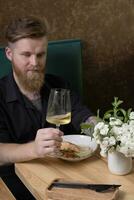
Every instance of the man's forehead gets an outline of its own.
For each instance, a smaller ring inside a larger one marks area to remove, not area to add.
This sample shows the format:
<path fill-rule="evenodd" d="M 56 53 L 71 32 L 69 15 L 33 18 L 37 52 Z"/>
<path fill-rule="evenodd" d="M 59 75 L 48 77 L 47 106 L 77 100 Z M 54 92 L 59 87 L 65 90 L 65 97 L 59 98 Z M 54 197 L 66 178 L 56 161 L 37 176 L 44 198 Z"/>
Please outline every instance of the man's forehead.
<path fill-rule="evenodd" d="M 22 49 L 26 50 L 30 49 L 28 50 L 35 49 L 46 49 L 47 47 L 48 41 L 46 35 L 45 37 L 39 38 L 23 38 L 13 43 L 9 43 L 9 47 L 12 49 Z"/>

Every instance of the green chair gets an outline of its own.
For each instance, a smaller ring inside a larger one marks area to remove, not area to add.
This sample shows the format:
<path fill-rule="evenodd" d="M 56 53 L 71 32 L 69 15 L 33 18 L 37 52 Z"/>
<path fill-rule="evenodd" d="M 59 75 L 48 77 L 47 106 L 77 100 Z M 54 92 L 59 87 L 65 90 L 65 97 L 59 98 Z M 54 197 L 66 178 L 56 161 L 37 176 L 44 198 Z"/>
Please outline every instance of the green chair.
<path fill-rule="evenodd" d="M 47 73 L 57 75 L 62 77 L 66 80 L 70 82 L 71 88 L 79 94 L 81 95 L 82 93 L 82 63 L 81 44 L 81 40 L 77 39 L 67 39 L 69 40 L 50 41 L 48 45 L 48 54 L 46 66 L 46 71 Z M 7 74 L 8 74 L 11 69 L 11 64 L 6 57 L 4 47 L 1 47 L 0 50 L 0 78 Z"/>

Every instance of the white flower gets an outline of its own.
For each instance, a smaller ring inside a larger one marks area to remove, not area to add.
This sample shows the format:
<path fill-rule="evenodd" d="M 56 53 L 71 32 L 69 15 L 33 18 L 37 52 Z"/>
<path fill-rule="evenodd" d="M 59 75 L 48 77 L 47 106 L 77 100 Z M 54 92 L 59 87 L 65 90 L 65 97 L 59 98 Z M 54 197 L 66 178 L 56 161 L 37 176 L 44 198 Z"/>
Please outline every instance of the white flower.
<path fill-rule="evenodd" d="M 111 146 L 116 144 L 116 142 L 115 137 L 111 136 L 109 139 L 109 145 Z"/>
<path fill-rule="evenodd" d="M 101 150 L 100 154 L 105 157 L 107 155 L 108 151 L 112 151 L 115 149 L 120 152 L 124 154 L 126 156 L 134 156 L 134 120 L 129 120 L 125 123 L 124 124 L 121 120 L 114 118 L 110 118 L 109 123 L 110 124 L 108 124 L 104 122 L 100 122 L 95 126 L 93 136 L 98 144 L 100 145 Z M 134 113 L 134 112 L 132 113 L 131 114 L 131 119 Z"/>
<path fill-rule="evenodd" d="M 113 117 L 111 117 L 110 120 L 109 124 L 112 126 L 118 126 L 122 125 L 122 121 L 119 119 L 117 119 Z"/>
<path fill-rule="evenodd" d="M 107 134 L 109 130 L 108 125 L 105 125 L 104 129 L 101 129 L 100 132 L 101 135 L 107 135 Z"/>
<path fill-rule="evenodd" d="M 131 120 L 134 120 L 134 112 L 131 112 L 129 116 L 130 121 Z"/>
<path fill-rule="evenodd" d="M 113 126 L 112 130 L 111 128 L 111 134 L 112 132 L 115 136 L 119 136 L 123 134 L 123 131 L 121 127 Z"/>
<path fill-rule="evenodd" d="M 111 152 L 115 150 L 120 152 L 124 154 L 126 156 L 134 156 L 134 111 L 130 112 L 130 109 L 126 111 L 122 108 L 119 106 L 124 102 L 115 97 L 114 98 L 114 102 L 112 103 L 113 109 L 111 109 L 105 112 L 103 118 L 104 121 L 102 121 L 96 124 L 94 128 L 93 135 L 93 136 L 95 140 L 100 146 L 101 152 L 99 153 L 103 156 L 105 156 L 109 153 L 107 152 Z"/>
<path fill-rule="evenodd" d="M 102 149 L 103 148 L 107 148 L 109 145 L 109 137 L 105 137 L 100 145 Z"/>
<path fill-rule="evenodd" d="M 98 130 L 100 130 L 101 128 L 102 130 L 105 125 L 105 123 L 103 122 L 98 122 L 100 123 L 96 123 L 98 124 L 96 125 L 94 130 L 100 129 Z"/>
<path fill-rule="evenodd" d="M 129 121 L 129 125 L 132 126 L 134 126 L 134 120 L 130 120 L 132 121 Z"/>
<path fill-rule="evenodd" d="M 95 127 L 94 131 L 100 133 L 102 135 L 107 135 L 107 134 L 109 130 L 108 125 L 107 125 L 103 122 L 99 122 Z"/>

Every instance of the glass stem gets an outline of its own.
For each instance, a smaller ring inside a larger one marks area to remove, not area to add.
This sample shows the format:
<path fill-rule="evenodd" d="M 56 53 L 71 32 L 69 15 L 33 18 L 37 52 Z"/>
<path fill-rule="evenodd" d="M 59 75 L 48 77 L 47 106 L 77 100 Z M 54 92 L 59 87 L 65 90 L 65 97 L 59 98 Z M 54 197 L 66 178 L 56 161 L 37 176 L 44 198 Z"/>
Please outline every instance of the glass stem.
<path fill-rule="evenodd" d="M 56 124 L 56 129 L 59 129 L 60 128 L 60 124 Z"/>

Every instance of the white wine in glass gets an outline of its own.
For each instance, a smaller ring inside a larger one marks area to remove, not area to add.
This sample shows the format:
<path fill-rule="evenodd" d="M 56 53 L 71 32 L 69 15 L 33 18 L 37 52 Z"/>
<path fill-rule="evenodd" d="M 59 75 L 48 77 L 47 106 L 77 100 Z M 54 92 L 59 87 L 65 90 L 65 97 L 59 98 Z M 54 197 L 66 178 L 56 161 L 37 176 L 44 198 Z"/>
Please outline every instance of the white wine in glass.
<path fill-rule="evenodd" d="M 71 106 L 70 95 L 70 91 L 66 89 L 58 88 L 53 88 L 55 89 L 51 89 L 48 102 L 48 105 L 46 119 L 49 123 L 57 125 L 56 126 L 56 128 L 59 128 L 61 124 L 62 125 L 70 123 L 71 119 Z"/>

